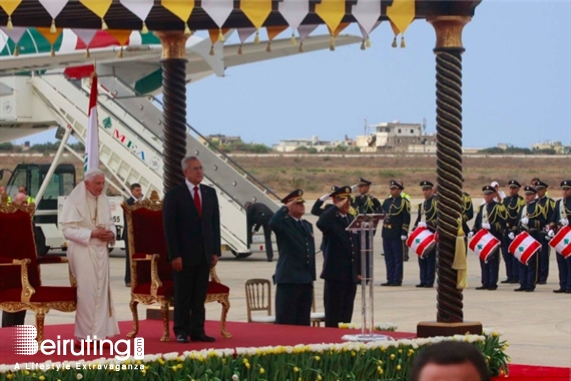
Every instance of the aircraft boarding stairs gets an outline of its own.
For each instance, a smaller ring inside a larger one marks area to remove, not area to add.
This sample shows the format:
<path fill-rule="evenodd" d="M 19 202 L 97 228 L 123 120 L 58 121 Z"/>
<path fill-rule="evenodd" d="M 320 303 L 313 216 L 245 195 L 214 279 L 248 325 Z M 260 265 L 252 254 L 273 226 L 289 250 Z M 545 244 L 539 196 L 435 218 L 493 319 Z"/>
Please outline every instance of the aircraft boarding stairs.
<path fill-rule="evenodd" d="M 156 189 L 161 195 L 163 174 L 162 161 L 162 112 L 159 108 L 160 102 L 155 97 L 137 95 L 134 90 L 114 76 L 99 76 L 98 112 L 100 149 L 100 161 L 112 176 L 112 180 L 127 190 L 129 185 L 136 182 L 141 184 L 146 194 Z M 244 204 L 248 201 L 263 202 L 274 211 L 278 209 L 277 196 L 226 155 L 214 147 L 209 146 L 207 140 L 187 124 L 187 154 L 199 156 L 205 170 L 205 184 L 213 186 L 216 190 L 219 198 L 221 218 L 221 234 L 223 249 L 229 250 L 238 257 L 245 257 L 255 252 L 265 251 L 262 231 L 254 237 L 251 247 L 247 247 L 247 224 Z M 48 74 L 29 78 L 34 95 L 50 108 L 61 126 L 69 126 L 73 129 L 75 138 L 85 143 L 87 128 L 86 124 L 89 96 L 89 80 L 83 80 L 80 87 L 62 74 Z"/>

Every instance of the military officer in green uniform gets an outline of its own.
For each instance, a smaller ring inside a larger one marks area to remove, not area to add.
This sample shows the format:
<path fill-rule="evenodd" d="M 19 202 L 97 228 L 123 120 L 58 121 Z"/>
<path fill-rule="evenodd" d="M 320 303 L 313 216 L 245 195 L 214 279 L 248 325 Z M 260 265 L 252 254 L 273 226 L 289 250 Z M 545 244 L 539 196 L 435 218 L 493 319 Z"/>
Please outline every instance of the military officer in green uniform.
<path fill-rule="evenodd" d="M 433 183 L 424 179 L 420 184 L 425 199 L 422 203 L 418 204 L 418 215 L 415 224 L 415 229 L 419 227 L 427 228 L 433 233 L 435 233 L 437 228 L 437 202 L 436 198 L 432 193 Z M 420 283 L 416 287 L 432 288 L 435 280 L 436 262 L 436 246 L 422 257 L 418 258 L 420 273 Z"/>
<path fill-rule="evenodd" d="M 276 324 L 301 325 L 310 326 L 310 317 L 313 300 L 313 282 L 316 278 L 315 255 L 315 244 L 312 224 L 303 219 L 305 208 L 302 189 L 296 189 L 280 201 L 284 204 L 274 215 L 268 224 L 276 235 L 279 252 L 279 256 L 273 280 L 277 286 L 275 299 L 276 315 Z"/>
<path fill-rule="evenodd" d="M 403 279 L 403 260 L 405 241 L 407 239 L 410 222 L 410 201 L 401 196 L 404 187 L 401 182 L 392 179 L 389 184 L 390 187 L 391 197 L 385 199 L 382 205 L 383 210 L 386 216 L 383 223 L 382 232 L 384 256 L 386 265 L 387 276 L 387 282 L 380 284 L 383 286 L 401 286 Z"/>
<path fill-rule="evenodd" d="M 548 237 L 553 238 L 557 231 L 571 223 L 571 180 L 563 180 L 560 185 L 562 190 L 562 198 L 556 202 L 555 208 L 550 221 L 549 222 L 549 228 Z M 559 251 L 556 255 L 559 273 L 559 289 L 552 291 L 555 293 L 564 293 L 571 294 L 571 256 L 565 258 Z"/>
<path fill-rule="evenodd" d="M 538 284 L 546 284 L 549 273 L 549 266 L 550 248 L 548 244 L 547 234 L 546 230 L 539 233 L 539 242 L 541 243 L 542 247 L 539 253 L 538 274 Z M 538 179 L 535 184 L 535 188 L 537 192 L 538 205 L 541 207 L 543 215 L 546 221 L 550 221 L 555 209 L 555 201 L 546 194 L 548 186 L 548 184 Z"/>
<path fill-rule="evenodd" d="M 508 249 L 513 239 L 510 239 L 509 233 L 516 232 L 520 208 L 526 205 L 524 198 L 518 193 L 521 187 L 521 183 L 513 179 L 508 181 L 509 195 L 502 199 L 502 204 L 506 210 L 506 228 L 502 236 L 501 247 L 503 257 L 506 269 L 506 280 L 501 281 L 501 283 L 519 283 L 519 270 L 518 259 L 509 253 Z"/>

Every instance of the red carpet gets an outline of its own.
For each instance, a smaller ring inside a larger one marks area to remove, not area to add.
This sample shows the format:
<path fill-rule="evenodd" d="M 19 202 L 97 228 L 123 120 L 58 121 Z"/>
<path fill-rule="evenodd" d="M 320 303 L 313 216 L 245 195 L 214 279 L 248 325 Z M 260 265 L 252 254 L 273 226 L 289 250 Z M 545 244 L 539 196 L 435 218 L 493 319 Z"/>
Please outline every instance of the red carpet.
<path fill-rule="evenodd" d="M 229 339 L 222 338 L 219 332 L 219 322 L 206 321 L 206 330 L 208 334 L 216 337 L 216 343 L 192 343 L 180 344 L 173 341 L 165 343 L 158 340 L 162 332 L 162 322 L 155 320 L 141 320 L 140 325 L 140 337 L 144 338 L 144 351 L 145 355 L 174 352 L 180 352 L 210 348 L 227 348 L 250 347 L 305 344 L 332 343 L 342 343 L 341 336 L 345 334 L 359 332 L 354 330 L 342 330 L 330 328 L 323 328 L 288 326 L 278 326 L 271 324 L 264 324 L 227 322 L 227 330 L 234 336 Z M 89 360 L 104 357 L 110 357 L 110 349 L 105 349 L 104 354 L 75 356 L 69 354 L 57 356 L 47 356 L 39 352 L 34 355 L 16 355 L 13 344 L 15 329 L 11 328 L 1 328 L 0 333 L 0 364 L 10 364 L 30 362 L 41 363 L 48 360 L 55 361 L 71 361 L 83 359 Z M 571 368 L 561 368 L 511 364 L 510 369 L 510 375 L 507 379 L 511 381 L 529 381 L 533 380 L 550 381 L 566 381 L 571 380 Z M 61 341 L 73 338 L 73 324 L 65 325 L 50 325 L 45 327 L 45 338 L 54 341 Z M 113 338 L 113 342 L 125 338 L 125 334 L 132 329 L 132 322 L 119 322 L 121 334 Z M 399 332 L 384 332 L 396 339 L 407 338 L 414 338 L 416 334 Z M 505 380 L 505 377 L 496 377 L 494 381 Z M 121 352 L 127 348 L 123 345 L 118 347 Z M 131 355 L 133 355 L 133 346 L 131 340 Z M 175 339 L 171 332 L 171 340 Z"/>

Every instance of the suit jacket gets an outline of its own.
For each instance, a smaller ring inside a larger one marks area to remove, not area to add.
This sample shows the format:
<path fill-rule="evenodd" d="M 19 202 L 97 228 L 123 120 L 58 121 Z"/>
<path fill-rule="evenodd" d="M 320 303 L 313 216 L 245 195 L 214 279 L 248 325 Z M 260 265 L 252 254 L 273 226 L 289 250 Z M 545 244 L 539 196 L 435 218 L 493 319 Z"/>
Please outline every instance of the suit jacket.
<path fill-rule="evenodd" d="M 353 221 L 354 217 L 349 214 L 347 216 L 348 222 L 339 214 L 337 206 L 325 210 L 322 214 L 317 222 L 317 226 L 323 233 L 323 248 L 324 260 L 323 269 L 321 275 L 321 279 L 341 281 L 352 283 L 358 283 L 357 275 L 360 275 L 360 242 L 359 235 L 346 230 L 346 227 Z"/>
<path fill-rule="evenodd" d="M 313 227 L 309 222 L 302 220 L 302 226 L 300 226 L 298 221 L 291 217 L 287 207 L 283 206 L 274 214 L 269 224 L 271 228 L 276 234 L 279 256 L 275 273 L 273 277 L 274 283 L 279 284 L 303 284 L 312 283 L 316 278 L 315 255 L 315 247 L 313 231 Z"/>
<path fill-rule="evenodd" d="M 202 217 L 199 215 L 190 192 L 185 182 L 177 186 L 166 193 L 163 206 L 163 223 L 168 251 L 168 257 L 170 261 L 181 256 L 186 265 L 197 265 L 203 255 L 206 259 L 207 263 L 211 263 L 212 255 L 221 255 L 220 219 L 218 199 L 215 190 L 208 186 L 200 184 Z"/>

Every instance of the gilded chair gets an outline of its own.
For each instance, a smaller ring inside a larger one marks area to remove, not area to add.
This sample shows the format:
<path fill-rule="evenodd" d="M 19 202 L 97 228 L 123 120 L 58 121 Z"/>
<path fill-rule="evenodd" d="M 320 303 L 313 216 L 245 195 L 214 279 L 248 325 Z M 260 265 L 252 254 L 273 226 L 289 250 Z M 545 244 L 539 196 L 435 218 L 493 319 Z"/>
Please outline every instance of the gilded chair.
<path fill-rule="evenodd" d="M 245 286 L 247 309 L 247 314 L 248 322 L 267 323 L 275 323 L 275 317 L 272 313 L 271 302 L 272 304 L 271 291 L 271 285 L 270 280 L 258 278 L 250 279 L 245 281 Z M 253 313 L 253 312 L 262 311 L 266 312 L 266 315 Z"/>
<path fill-rule="evenodd" d="M 0 231 L 2 235 L 0 242 L 0 310 L 8 312 L 16 312 L 26 310 L 32 310 L 35 314 L 37 334 L 37 342 L 42 343 L 44 335 L 44 325 L 45 315 L 52 309 L 64 312 L 72 312 L 76 310 L 77 291 L 75 280 L 69 272 L 71 286 L 42 286 L 40 265 L 46 264 L 67 263 L 67 258 L 55 256 L 46 256 L 38 258 L 34 237 L 34 229 L 32 220 L 35 209 L 35 204 L 10 204 L 5 201 L 0 203 Z"/>
<path fill-rule="evenodd" d="M 160 341 L 170 341 L 169 328 L 169 314 L 173 304 L 174 290 L 171 265 L 168 261 L 168 256 L 166 242 L 164 235 L 162 211 L 163 204 L 155 190 L 150 197 L 132 205 L 128 205 L 124 201 L 121 206 L 125 212 L 131 269 L 131 296 L 130 307 L 133 317 L 133 331 L 128 333 L 127 337 L 135 337 L 139 330 L 139 322 L 137 308 L 139 302 L 148 305 L 159 303 L 163 325 L 163 332 Z M 225 337 L 232 337 L 226 330 L 226 317 L 230 307 L 229 298 L 229 288 L 221 283 L 217 276 L 214 268 L 211 268 L 211 281 L 209 282 L 206 302 L 216 301 L 222 304 L 221 325 L 221 334 Z"/>

